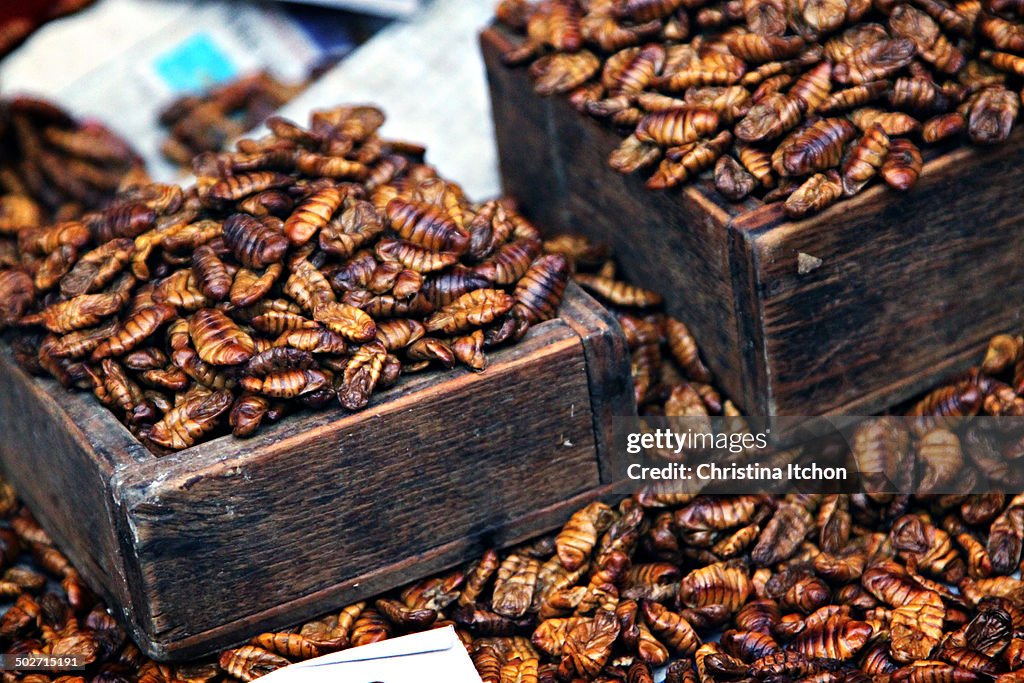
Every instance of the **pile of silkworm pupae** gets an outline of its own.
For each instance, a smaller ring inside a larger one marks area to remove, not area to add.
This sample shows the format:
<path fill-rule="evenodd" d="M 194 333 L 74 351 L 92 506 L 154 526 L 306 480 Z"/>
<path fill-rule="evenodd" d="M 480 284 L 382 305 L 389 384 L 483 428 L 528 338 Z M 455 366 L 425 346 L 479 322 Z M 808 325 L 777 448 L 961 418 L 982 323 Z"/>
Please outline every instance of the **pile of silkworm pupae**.
<path fill-rule="evenodd" d="M 1010 0 L 767 0 L 502 0 L 497 6 L 497 20 L 526 37 L 503 56 L 510 65 L 527 63 L 539 95 L 566 94 L 573 106 L 627 134 L 608 162 L 623 174 L 653 167 L 646 186 L 657 191 L 683 184 L 712 169 L 717 191 L 732 202 L 756 194 L 766 203 L 783 201 L 785 214 L 795 219 L 818 212 L 841 198 L 856 195 L 877 176 L 895 190 L 909 190 L 923 171 L 919 142 L 931 144 L 962 139 L 985 146 L 1005 142 L 1018 115 L 1024 63 L 1024 4 Z"/>
<path fill-rule="evenodd" d="M 268 72 L 262 71 L 215 87 L 203 93 L 183 95 L 166 106 L 160 113 L 159 122 L 170 134 L 161 146 L 161 153 L 170 160 L 187 167 L 199 153 L 222 151 L 230 141 L 255 128 L 282 106 L 294 98 L 306 87 L 306 83 L 290 85 L 281 82 Z"/>
<path fill-rule="evenodd" d="M 63 384 L 90 390 L 156 452 L 185 449 L 230 429 L 237 437 L 247 436 L 296 407 L 317 408 L 338 403 L 351 412 L 364 408 L 375 391 L 393 385 L 403 373 L 459 364 L 480 372 L 487 367 L 487 350 L 520 339 L 530 326 L 555 316 L 569 277 L 568 259 L 558 254 L 543 255 L 539 232 L 505 200 L 472 205 L 456 184 L 439 179 L 418 145 L 382 139 L 376 132 L 385 119 L 378 109 L 362 105 L 313 113 L 309 129 L 281 118 L 269 119 L 270 136 L 240 141 L 236 152 L 202 154 L 195 159 L 196 185 L 190 188 L 148 183 L 128 186 L 108 208 L 55 224 L 23 225 L 6 241 L 16 240 L 18 260 L 0 271 L 0 329 L 10 325 L 15 358 L 30 372 L 52 375 Z"/>
<path fill-rule="evenodd" d="M 52 220 L 57 221 L 76 219 L 87 211 L 103 208 L 123 184 L 142 183 L 148 180 L 141 159 L 130 145 L 96 120 L 80 121 L 52 102 L 35 97 L 19 96 L 0 100 L 0 268 L 9 265 L 16 257 L 16 244 L 6 239 L 15 236 L 21 228 Z"/>
<path fill-rule="evenodd" d="M 0 620 L 0 645 L 10 652 L 85 653 L 90 664 L 84 675 L 64 677 L 60 683 L 108 682 L 199 683 L 249 681 L 290 663 L 416 631 L 453 625 L 487 683 L 529 683 L 545 681 L 650 681 L 661 666 L 669 683 L 720 681 L 881 681 L 925 683 L 1011 682 L 1024 679 L 1024 582 L 1016 577 L 1024 545 L 1024 497 L 998 493 L 936 496 L 886 494 L 757 496 L 702 496 L 645 492 L 610 505 L 596 501 L 578 510 L 558 533 L 501 552 L 489 550 L 475 562 L 280 632 L 264 633 L 212 660 L 165 666 L 145 659 L 115 623 L 6 485 L 0 484 L 0 515 L 9 519 L 9 529 L 0 529 L 0 591 L 15 604 Z M 615 309 L 635 352 L 641 344 L 654 345 L 634 367 L 635 386 L 645 415 L 679 414 L 701 399 L 707 412 L 737 413 L 725 399 L 715 411 L 715 384 L 692 337 L 681 324 L 656 312 L 660 296 L 617 279 L 605 251 L 571 235 L 545 241 L 544 251 L 562 258 L 581 284 Z M 1024 365 L 1021 338 L 1002 335 L 994 339 L 977 369 L 913 403 L 908 412 L 937 421 L 975 413 L 1011 415 L 1020 402 L 1005 395 Z M 883 417 L 866 425 L 854 448 L 859 459 L 898 469 L 912 438 Z M 26 558 L 62 584 L 66 594 L 46 592 L 44 577 L 25 567 Z M 16 679 L 48 683 L 45 673 Z"/>

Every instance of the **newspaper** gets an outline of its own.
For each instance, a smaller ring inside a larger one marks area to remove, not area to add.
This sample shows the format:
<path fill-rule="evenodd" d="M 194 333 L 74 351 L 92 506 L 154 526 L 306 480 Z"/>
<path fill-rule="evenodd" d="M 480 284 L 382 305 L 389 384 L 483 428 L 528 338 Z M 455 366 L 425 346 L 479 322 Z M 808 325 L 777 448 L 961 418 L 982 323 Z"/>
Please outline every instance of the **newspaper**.
<path fill-rule="evenodd" d="M 161 156 L 158 150 L 166 134 L 156 122 L 160 109 L 177 96 L 265 67 L 283 80 L 298 80 L 322 54 L 316 43 L 278 6 L 247 2 L 203 0 L 104 0 L 79 14 L 46 26 L 0 64 L 0 88 L 4 93 L 31 92 L 51 98 L 78 115 L 98 117 L 138 148 L 154 178 L 161 180 L 185 180 L 187 176 Z M 500 184 L 488 93 L 476 35 L 493 14 L 493 0 L 433 0 L 415 15 L 384 28 L 280 112 L 303 124 L 311 110 L 349 102 L 374 102 L 389 114 L 383 134 L 427 144 L 429 160 L 446 176 L 461 183 L 472 199 L 485 199 L 499 194 Z"/>
<path fill-rule="evenodd" d="M 136 146 L 154 177 L 165 181 L 179 178 L 182 172 L 160 155 L 159 148 L 166 133 L 156 122 L 161 109 L 181 93 L 197 91 L 260 69 L 267 69 L 284 81 L 300 81 L 322 54 L 316 43 L 277 6 L 242 1 L 182 0 L 103 0 L 78 14 L 47 25 L 0 63 L 0 88 L 5 94 L 28 93 L 46 96 L 80 116 L 97 117 Z"/>
<path fill-rule="evenodd" d="M 282 0 L 286 2 L 298 2 L 316 4 L 334 8 L 358 12 L 363 12 L 377 15 L 394 17 L 399 16 L 406 16 L 421 8 L 425 4 L 424 0 Z"/>
<path fill-rule="evenodd" d="M 283 115 L 304 124 L 310 110 L 351 102 L 373 102 L 381 106 L 388 115 L 382 134 L 427 144 L 428 158 L 445 176 L 460 183 L 473 200 L 485 199 L 501 193 L 489 97 L 477 35 L 493 15 L 494 0 L 436 0 L 406 21 L 396 22 L 378 33 L 282 110 Z"/>

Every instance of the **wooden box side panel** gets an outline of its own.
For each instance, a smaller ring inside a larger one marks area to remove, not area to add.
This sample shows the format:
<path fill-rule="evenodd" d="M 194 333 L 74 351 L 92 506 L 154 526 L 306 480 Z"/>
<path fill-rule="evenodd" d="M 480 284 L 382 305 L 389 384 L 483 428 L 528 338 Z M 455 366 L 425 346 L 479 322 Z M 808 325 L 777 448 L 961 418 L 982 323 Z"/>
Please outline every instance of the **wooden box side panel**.
<path fill-rule="evenodd" d="M 685 321 L 701 342 L 707 361 L 724 389 L 743 404 L 746 395 L 741 373 L 741 349 L 734 307 L 727 226 L 731 214 L 708 198 L 706 190 L 696 187 L 651 193 L 644 186 L 644 173 L 621 175 L 608 166 L 608 156 L 623 137 L 573 109 L 564 96 L 541 98 L 534 93 L 526 68 L 508 68 L 501 63 L 500 53 L 512 44 L 506 33 L 492 27 L 480 34 L 491 90 L 504 190 L 520 203 L 525 213 L 544 230 L 582 233 L 613 248 L 617 260 L 633 282 L 666 294 L 669 312 Z"/>
<path fill-rule="evenodd" d="M 767 207 L 750 222 L 767 224 L 746 234 L 752 252 L 753 292 L 761 310 L 746 302 L 763 327 L 762 363 L 773 387 L 767 408 L 780 414 L 871 413 L 905 399 L 977 361 L 991 335 L 1020 329 L 1024 312 L 1024 224 L 1019 194 L 1024 184 L 1024 136 L 1019 133 L 999 148 L 961 149 L 928 163 L 918 185 L 906 195 L 878 186 L 807 221 L 779 224 L 778 208 Z M 820 266 L 802 275 L 796 261 L 800 252 L 823 260 Z"/>
<path fill-rule="evenodd" d="M 55 542 L 94 587 L 101 587 L 113 604 L 130 602 L 130 595 L 110 500 L 110 482 L 116 471 L 128 466 L 134 455 L 141 454 L 129 444 L 133 439 L 109 411 L 97 409 L 92 396 L 69 393 L 52 380 L 39 380 L 28 376 L 5 354 L 0 353 L 0 460 L 5 474 Z"/>
<path fill-rule="evenodd" d="M 501 62 L 502 42 L 501 34 L 495 29 L 486 29 L 480 35 L 480 43 L 486 69 L 497 146 L 503 193 L 515 199 L 520 206 L 543 231 L 564 233 L 572 223 L 565 206 L 566 186 L 565 171 L 554 145 L 541 143 L 553 136 L 554 123 L 551 100 L 532 96 L 532 91 L 524 91 L 525 70 L 511 70 Z"/>
<path fill-rule="evenodd" d="M 601 483 L 594 403 L 622 415 L 632 410 L 628 383 L 611 384 L 597 401 L 590 396 L 603 376 L 589 367 L 624 369 L 626 362 L 622 335 L 592 299 L 571 285 L 560 318 L 537 327 L 519 344 L 493 355 L 486 373 L 457 371 L 440 376 L 412 378 L 361 413 L 346 416 L 340 409 L 284 421 L 245 443 L 224 439 L 135 466 L 120 479 L 116 495 L 136 553 L 141 593 L 146 596 L 136 609 L 137 630 L 151 639 L 152 651 L 170 652 L 210 643 L 207 630 L 225 634 L 223 625 L 235 621 L 235 627 L 296 614 L 316 595 L 320 610 L 337 605 L 322 600 L 359 599 L 472 556 L 482 544 L 500 544 L 515 535 L 557 524 L 565 501 L 595 489 Z M 220 586 L 242 586 L 232 600 L 224 600 Z"/>

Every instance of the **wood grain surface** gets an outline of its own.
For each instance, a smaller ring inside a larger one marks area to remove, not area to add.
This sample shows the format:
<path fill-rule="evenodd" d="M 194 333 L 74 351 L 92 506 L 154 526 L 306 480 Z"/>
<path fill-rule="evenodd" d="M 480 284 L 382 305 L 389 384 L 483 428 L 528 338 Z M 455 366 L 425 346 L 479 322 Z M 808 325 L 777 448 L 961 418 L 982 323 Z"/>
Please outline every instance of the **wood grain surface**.
<path fill-rule="evenodd" d="M 460 370 L 409 376 L 356 415 L 337 409 L 293 416 L 245 441 L 225 437 L 159 458 L 146 451 L 115 418 L 88 395 L 67 393 L 51 381 L 28 377 L 7 358 L 0 359 L 0 380 L 14 389 L 0 393 L 0 463 L 61 547 L 114 608 L 149 655 L 163 659 L 198 656 L 239 641 L 262 629 L 279 628 L 402 584 L 478 555 L 486 547 L 511 543 L 564 522 L 580 502 L 600 493 L 612 414 L 633 412 L 624 341 L 613 318 L 575 285 L 569 285 L 561 318 L 538 325 L 518 344 L 490 354 L 490 366 L 483 374 Z"/>
<path fill-rule="evenodd" d="M 480 34 L 489 77 L 504 186 L 527 214 L 547 229 L 582 233 L 610 245 L 629 279 L 665 293 L 669 312 L 689 324 L 722 388 L 749 413 L 789 415 L 870 414 L 911 397 L 976 361 L 993 333 L 1021 330 L 1024 316 L 1024 210 L 1017 194 L 1024 180 L 1024 132 L 1017 130 L 1006 143 L 992 148 L 963 147 L 929 150 L 921 181 L 911 192 L 899 193 L 878 185 L 805 221 L 787 221 L 779 204 L 765 205 L 755 198 L 732 204 L 719 195 L 706 177 L 678 191 L 646 191 L 643 172 L 624 177 L 607 166 L 607 157 L 623 136 L 572 108 L 564 96 L 536 97 L 526 69 L 504 67 L 498 55 L 520 39 L 497 27 Z M 822 259 L 820 268 L 799 275 L 796 261 L 800 252 Z"/>

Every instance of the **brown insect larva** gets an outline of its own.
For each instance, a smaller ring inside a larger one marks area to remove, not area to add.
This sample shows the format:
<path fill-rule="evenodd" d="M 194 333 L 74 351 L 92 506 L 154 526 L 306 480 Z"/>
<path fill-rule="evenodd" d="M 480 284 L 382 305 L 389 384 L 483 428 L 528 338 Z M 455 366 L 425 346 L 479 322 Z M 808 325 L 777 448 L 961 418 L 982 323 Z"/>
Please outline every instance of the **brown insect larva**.
<path fill-rule="evenodd" d="M 90 231 L 83 223 L 75 221 L 59 223 L 52 226 L 35 228 L 21 231 L 18 235 L 18 244 L 20 252 L 44 255 L 54 251 L 63 246 L 69 246 L 80 249 L 88 244 L 91 239 Z"/>
<path fill-rule="evenodd" d="M 246 683 L 252 681 L 277 669 L 290 665 L 290 661 L 281 656 L 270 652 L 262 648 L 251 645 L 247 645 L 234 650 L 228 650 L 222 653 L 219 659 L 219 667 L 232 676 Z"/>
<path fill-rule="evenodd" d="M 641 608 L 646 622 L 649 626 L 653 634 L 671 648 L 674 653 L 684 656 L 692 655 L 701 644 L 701 640 L 690 624 L 679 615 L 659 604 L 645 600 L 641 602 Z"/>
<path fill-rule="evenodd" d="M 630 285 L 624 282 L 587 274 L 579 273 L 574 277 L 580 285 L 607 301 L 618 306 L 641 308 L 655 307 L 662 303 L 662 297 L 655 292 Z"/>
<path fill-rule="evenodd" d="M 792 84 L 794 80 L 793 75 L 783 73 L 766 79 L 759 85 L 750 98 L 751 102 L 755 104 L 759 102 L 769 95 L 775 93 L 780 92 Z"/>
<path fill-rule="evenodd" d="M 963 464 L 963 458 L 959 441 L 953 433 L 944 429 L 934 429 L 925 434 L 918 445 L 918 455 L 924 470 L 920 484 L 922 491 L 935 491 L 940 487 L 948 485 L 960 470 Z"/>
<path fill-rule="evenodd" d="M 250 173 L 231 176 L 217 180 L 206 191 L 205 195 L 212 201 L 226 203 L 237 201 L 251 195 L 271 189 L 286 187 L 292 182 L 288 177 L 271 171 L 260 171 Z"/>
<path fill-rule="evenodd" d="M 789 90 L 789 96 L 797 98 L 803 111 L 808 115 L 813 115 L 828 98 L 831 91 L 831 81 L 830 81 L 832 66 L 831 62 L 823 61 L 811 68 L 798 79 Z"/>
<path fill-rule="evenodd" d="M 344 189 L 334 186 L 319 190 L 301 202 L 284 223 L 284 234 L 290 243 L 297 246 L 305 244 L 315 236 L 319 230 L 325 226 L 340 206 L 345 196 Z"/>
<path fill-rule="evenodd" d="M 511 553 L 501 564 L 498 569 L 493 591 L 492 608 L 496 613 L 509 617 L 519 617 L 525 614 L 531 603 L 537 580 L 537 576 L 540 565 L 537 560 Z"/>
<path fill-rule="evenodd" d="M 229 415 L 229 424 L 232 428 L 232 434 L 239 439 L 253 435 L 260 427 L 266 417 L 271 405 L 269 400 L 262 396 L 247 393 L 242 395 L 234 402 Z"/>
<path fill-rule="evenodd" d="M 779 0 L 772 0 L 768 2 L 759 2 L 755 0 L 743 0 L 742 7 L 747 28 L 754 33 L 767 36 L 780 35 L 786 31 L 786 8 L 784 3 Z"/>
<path fill-rule="evenodd" d="M 447 218 L 439 207 L 395 199 L 387 204 L 387 216 L 392 228 L 400 237 L 431 251 L 450 251 L 461 255 L 469 246 L 469 235 L 454 223 L 451 218 Z"/>
<path fill-rule="evenodd" d="M 300 634 L 279 632 L 281 633 L 264 633 L 254 637 L 250 642 L 251 645 L 260 647 L 270 652 L 287 657 L 302 659 L 308 659 L 320 656 L 321 652 L 320 648 Z"/>
<path fill-rule="evenodd" d="M 157 329 L 174 318 L 177 314 L 175 308 L 166 304 L 155 304 L 143 308 L 124 320 L 115 332 L 107 339 L 97 346 L 92 354 L 92 360 L 97 361 L 112 356 L 121 356 L 137 347 L 155 333 Z"/>
<path fill-rule="evenodd" d="M 589 557 L 598 539 L 598 535 L 611 523 L 613 515 L 611 508 L 601 502 L 595 502 L 574 513 L 555 539 L 556 553 L 563 567 L 569 571 L 574 571 L 582 567 Z"/>
<path fill-rule="evenodd" d="M 385 227 L 377 212 L 369 202 L 358 200 L 349 204 L 341 214 L 328 222 L 319 232 L 319 245 L 325 251 L 340 257 L 349 257 L 361 247 L 377 237 L 384 231 Z"/>
<path fill-rule="evenodd" d="M 714 110 L 703 108 L 679 109 L 661 111 L 646 115 L 639 123 L 634 134 L 642 142 L 650 142 L 665 146 L 681 145 L 709 135 L 717 130 L 719 123 L 719 116 Z"/>
<path fill-rule="evenodd" d="M 968 116 L 967 126 L 968 134 L 973 142 L 980 144 L 993 144 L 1005 140 L 1009 135 L 1020 108 L 1020 99 L 1017 93 L 1000 87 L 982 89 L 975 97 Z"/>
<path fill-rule="evenodd" d="M 156 222 L 157 216 L 156 212 L 147 206 L 140 204 L 126 204 L 118 206 L 114 206 L 100 213 L 86 215 L 83 220 L 89 228 L 95 241 L 100 244 L 115 238 L 133 238 L 153 228 Z"/>
<path fill-rule="evenodd" d="M 843 192 L 848 196 L 852 196 L 860 191 L 882 167 L 889 149 L 889 138 L 880 124 L 874 123 L 866 130 L 863 135 L 851 149 L 841 169 Z"/>
<path fill-rule="evenodd" d="M 889 81 L 874 81 L 835 92 L 830 95 L 819 105 L 817 112 L 823 115 L 831 115 L 851 110 L 862 106 L 882 97 L 888 91 Z"/>
<path fill-rule="evenodd" d="M 251 337 L 240 328 L 220 310 L 206 308 L 198 311 L 189 318 L 189 333 L 199 355 L 203 361 L 212 365 L 236 365 L 247 361 L 255 354 L 255 346 Z"/>
<path fill-rule="evenodd" d="M 818 33 L 828 33 L 835 30 L 841 26 L 847 18 L 848 3 L 840 0 L 804 0 L 800 5 L 801 18 L 804 25 L 811 31 Z"/>
<path fill-rule="evenodd" d="M 867 643 L 872 634 L 873 629 L 868 623 L 858 621 L 837 614 L 826 621 L 808 629 L 795 638 L 789 647 L 796 651 L 811 657 L 838 660 L 848 660 L 856 656 Z"/>
<path fill-rule="evenodd" d="M 681 581 L 679 597 L 682 604 L 694 608 L 717 604 L 724 605 L 731 612 L 736 612 L 746 601 L 753 589 L 749 576 L 740 569 L 728 566 L 721 563 L 716 563 L 692 571 Z"/>
<path fill-rule="evenodd" d="M 469 572 L 464 587 L 459 596 L 458 601 L 460 605 L 471 605 L 477 600 L 496 571 L 499 564 L 499 557 L 493 549 L 488 549 Z"/>
<path fill-rule="evenodd" d="M 810 125 L 791 134 L 781 142 L 772 156 L 772 167 L 781 176 L 800 176 L 834 167 L 839 164 L 845 143 L 854 137 L 856 130 L 848 120 L 839 118 L 821 119 Z"/>
<path fill-rule="evenodd" d="M 781 93 L 774 93 L 754 105 L 740 122 L 736 126 L 734 130 L 736 137 L 745 142 L 754 142 L 775 139 L 799 123 L 801 115 L 801 100 Z"/>
<path fill-rule="evenodd" d="M 220 418 L 232 406 L 233 400 L 230 391 L 218 391 L 205 394 L 196 394 L 176 406 L 151 428 L 147 436 L 150 441 L 165 448 L 179 450 L 192 446 L 203 436 L 215 428 Z"/>
<path fill-rule="evenodd" d="M 425 329 L 419 321 L 411 319 L 400 318 L 398 319 L 381 321 L 376 323 L 376 339 L 382 343 L 388 351 L 396 351 L 405 347 L 423 337 L 425 333 Z"/>
<path fill-rule="evenodd" d="M 30 197 L 18 194 L 5 194 L 0 197 L 0 235 L 16 235 L 22 230 L 39 226 L 42 220 L 42 212 L 38 204 Z"/>
<path fill-rule="evenodd" d="M 857 85 L 884 79 L 908 65 L 916 52 L 915 42 L 904 38 L 888 40 L 880 40 L 859 46 L 834 66 L 832 74 L 834 80 L 839 83 Z"/>
<path fill-rule="evenodd" d="M 61 334 L 95 326 L 105 318 L 118 312 L 127 304 L 127 298 L 118 291 L 111 291 L 98 294 L 87 294 L 53 304 L 37 314 L 21 318 L 21 324 L 43 324 L 49 331 Z"/>
<path fill-rule="evenodd" d="M 868 107 L 863 107 L 852 112 L 849 117 L 858 128 L 864 131 L 876 124 L 880 125 L 888 136 L 904 135 L 919 130 L 921 126 L 917 120 L 903 112 L 890 112 Z"/>
<path fill-rule="evenodd" d="M 332 331 L 354 342 L 365 342 L 373 340 L 377 334 L 377 326 L 373 319 L 364 312 L 357 308 L 344 303 L 332 302 L 326 302 L 316 307 L 314 311 L 314 319 Z"/>
<path fill-rule="evenodd" d="M 300 313 L 288 311 L 269 310 L 259 313 L 249 318 L 248 323 L 257 331 L 269 334 L 281 334 L 291 331 L 311 328 L 315 329 L 320 328 L 317 324 Z"/>
<path fill-rule="evenodd" d="M 291 274 L 284 284 L 283 292 L 305 310 L 311 312 L 315 311 L 319 306 L 336 301 L 336 297 L 330 284 L 322 272 L 307 259 L 301 259 L 292 261 L 291 268 Z"/>
<path fill-rule="evenodd" d="M 915 185 L 920 175 L 923 163 L 919 149 L 910 141 L 904 138 L 891 139 L 888 153 L 880 174 L 887 184 L 894 189 L 902 191 L 908 190 Z"/>
<path fill-rule="evenodd" d="M 110 241 L 82 255 L 68 272 L 60 281 L 61 293 L 66 297 L 70 298 L 102 289 L 106 285 L 121 272 L 134 254 L 135 246 L 131 239 L 119 238 Z"/>
<path fill-rule="evenodd" d="M 482 330 L 475 330 L 471 334 L 457 338 L 451 343 L 451 349 L 457 361 L 478 372 L 486 369 L 488 361 L 483 351 L 484 341 L 484 334 Z"/>
<path fill-rule="evenodd" d="M 525 274 L 534 260 L 541 253 L 541 244 L 538 240 L 528 239 L 518 239 L 501 246 L 491 258 L 474 267 L 474 271 L 482 277 L 495 284 L 502 285 L 508 285 L 518 282 Z"/>
<path fill-rule="evenodd" d="M 730 124 L 745 115 L 749 110 L 752 103 L 750 92 L 744 87 L 737 85 L 722 87 L 710 86 L 691 88 L 686 91 L 683 106 L 693 108 L 697 107 L 710 109 L 718 113 L 720 123 Z M 639 105 L 651 111 L 679 108 L 678 100 L 650 93 L 637 95 L 636 99 Z M 649 109 L 654 97 L 664 98 L 655 106 Z M 670 107 L 668 100 L 674 103 Z"/>
<path fill-rule="evenodd" d="M 515 300 L 514 309 L 531 325 L 551 319 L 557 315 L 558 304 L 568 282 L 570 271 L 567 259 L 560 254 L 549 254 L 535 260 L 517 284 L 513 296 Z"/>
<path fill-rule="evenodd" d="M 288 248 L 288 241 L 284 235 L 269 228 L 258 220 L 246 214 L 233 214 L 224 221 L 223 230 L 225 244 L 240 263 L 248 268 L 261 269 L 282 259 Z"/>
<path fill-rule="evenodd" d="M 290 213 L 294 207 L 294 201 L 286 192 L 279 190 L 268 190 L 248 197 L 238 203 L 238 207 L 240 211 L 258 218 L 263 216 L 270 215 L 282 218 Z"/>
<path fill-rule="evenodd" d="M 342 406 L 349 410 L 359 410 L 366 406 L 373 391 L 379 381 L 382 368 L 388 351 L 380 342 L 372 341 L 358 348 L 352 355 L 344 368 L 341 384 L 338 388 L 338 397 Z"/>
<path fill-rule="evenodd" d="M 727 36 L 725 40 L 731 53 L 749 63 L 760 63 L 786 59 L 794 56 L 804 48 L 805 40 L 799 36 L 762 35 L 757 33 L 735 33 Z"/>
<path fill-rule="evenodd" d="M 223 300 L 229 293 L 232 282 L 232 274 L 213 248 L 209 245 L 204 245 L 193 251 L 192 266 L 193 273 L 201 291 L 209 298 L 215 301 Z"/>
<path fill-rule="evenodd" d="M 426 329 L 432 332 L 441 331 L 448 334 L 452 334 L 488 324 L 509 311 L 515 302 L 514 298 L 501 290 L 491 289 L 477 289 L 461 296 L 429 317 L 425 322 Z"/>
<path fill-rule="evenodd" d="M 980 367 L 982 372 L 989 375 L 998 375 L 1010 368 L 1021 355 L 1023 345 L 1018 337 L 1005 334 L 995 336 L 990 340 Z"/>
<path fill-rule="evenodd" d="M 612 13 L 619 19 L 627 19 L 639 23 L 667 17 L 686 4 L 686 0 L 626 0 L 620 4 L 613 6 Z"/>
<path fill-rule="evenodd" d="M 659 45 L 649 45 L 642 48 L 638 47 L 627 48 L 610 57 L 602 68 L 601 83 L 611 96 L 627 93 L 639 93 L 645 90 L 664 65 L 665 49 Z"/>
<path fill-rule="evenodd" d="M 949 108 L 950 102 L 946 95 L 932 79 L 924 77 L 913 77 L 909 78 L 897 78 L 888 96 L 890 104 L 896 108 L 907 109 L 923 112 L 945 111 Z"/>
<path fill-rule="evenodd" d="M 294 157 L 295 168 L 299 173 L 320 178 L 347 179 L 360 180 L 368 174 L 368 167 L 361 162 L 343 158 L 338 156 L 326 156 L 307 151 L 301 151 Z"/>
<path fill-rule="evenodd" d="M 714 164 L 718 157 L 722 155 L 732 141 L 732 135 L 727 131 L 722 131 L 713 140 L 703 140 L 676 147 L 669 148 L 666 152 L 666 158 L 646 183 L 648 189 L 659 190 L 669 188 L 685 181 Z"/>
<path fill-rule="evenodd" d="M 657 161 L 661 155 L 661 149 L 657 144 L 641 142 L 636 135 L 629 135 L 622 142 L 609 156 L 609 165 L 615 170 L 624 174 L 632 173 Z"/>
<path fill-rule="evenodd" d="M 819 173 L 809 178 L 801 185 L 785 200 L 784 209 L 786 215 L 792 218 L 801 218 L 810 214 L 819 212 L 833 203 L 842 196 L 843 188 L 838 174 L 832 170 L 824 174 Z"/>
<path fill-rule="evenodd" d="M 32 278 L 28 274 L 18 270 L 0 270 L 0 330 L 17 322 L 33 302 L 35 298 L 35 291 Z"/>
<path fill-rule="evenodd" d="M 979 53 L 980 58 L 991 65 L 999 72 L 1020 75 L 1024 74 L 1024 58 L 1010 53 L 982 49 Z M 981 73 L 976 86 L 981 87 L 987 86 L 996 87 L 1003 85 L 1006 76 Z M 975 67 L 980 71 L 980 67 Z"/>
<path fill-rule="evenodd" d="M 1015 571 L 1021 556 L 1021 550 L 1024 545 L 1024 509 L 1017 507 L 1011 507 L 1000 515 L 991 525 L 987 546 L 987 550 L 991 559 L 992 571 L 997 574 L 1004 575 Z"/>
<path fill-rule="evenodd" d="M 752 175 L 732 157 L 728 155 L 722 155 L 716 164 L 714 174 L 716 187 L 721 194 L 733 201 L 740 201 L 751 193 L 757 186 L 758 180 Z"/>
<path fill-rule="evenodd" d="M 729 53 L 715 52 L 703 56 L 688 64 L 682 66 L 676 71 L 670 73 L 667 63 L 664 70 L 666 75 L 656 78 L 652 83 L 656 88 L 673 92 L 679 92 L 695 86 L 707 86 L 716 85 L 727 86 L 738 82 L 746 71 L 746 66 L 742 60 Z"/>
<path fill-rule="evenodd" d="M 569 91 L 581 85 L 595 75 L 601 67 L 601 62 L 594 54 L 586 50 L 574 53 L 554 53 L 537 59 L 530 67 L 530 74 L 534 81 L 534 91 L 541 96 L 548 96 Z"/>
<path fill-rule="evenodd" d="M 283 266 L 279 263 L 274 263 L 269 266 L 261 273 L 241 267 L 235 274 L 229 292 L 229 299 L 232 305 L 242 308 L 250 306 L 264 298 L 275 284 L 283 271 Z"/>
<path fill-rule="evenodd" d="M 771 172 L 771 160 L 768 152 L 744 143 L 737 143 L 736 148 L 738 159 L 743 166 L 764 188 L 770 188 L 774 186 L 774 179 Z"/>
<path fill-rule="evenodd" d="M 563 650 L 565 655 L 559 669 L 569 676 L 573 672 L 592 678 L 602 669 L 610 657 L 614 643 L 619 634 L 619 624 L 613 612 L 599 610 L 593 618 L 580 622 L 568 633 Z"/>
<path fill-rule="evenodd" d="M 997 50 L 1019 53 L 1024 52 L 1024 27 L 995 15 L 984 13 L 979 16 L 977 24 L 980 33 L 989 40 Z"/>
<path fill-rule="evenodd" d="M 323 372 L 316 369 L 275 371 L 262 377 L 243 377 L 240 382 L 240 386 L 246 391 L 274 398 L 289 399 L 316 391 L 329 384 L 330 378 Z"/>
<path fill-rule="evenodd" d="M 933 144 L 962 133 L 967 129 L 967 121 L 963 115 L 957 112 L 938 115 L 926 121 L 923 125 L 921 133 L 923 139 L 926 143 Z"/>

